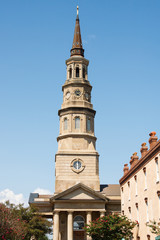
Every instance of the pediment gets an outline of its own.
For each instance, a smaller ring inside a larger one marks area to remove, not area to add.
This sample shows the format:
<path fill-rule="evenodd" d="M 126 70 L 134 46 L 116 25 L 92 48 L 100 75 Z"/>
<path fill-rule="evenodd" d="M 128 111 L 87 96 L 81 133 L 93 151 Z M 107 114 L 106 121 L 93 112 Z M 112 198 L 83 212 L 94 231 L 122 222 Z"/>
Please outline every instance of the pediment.
<path fill-rule="evenodd" d="M 65 196 L 63 196 L 58 199 L 78 199 L 85 200 L 83 199 L 92 200 L 90 199 L 94 200 L 98 200 L 99 198 L 93 194 L 90 193 L 90 192 L 83 190 L 85 189 L 80 188 L 78 189 L 77 189 L 69 193 L 64 195 Z"/>
<path fill-rule="evenodd" d="M 70 188 L 63 192 L 58 194 L 51 199 L 54 200 L 86 200 L 101 200 L 105 201 L 107 199 L 100 193 L 98 193 L 92 189 L 88 187 L 83 184 L 80 183 Z"/>

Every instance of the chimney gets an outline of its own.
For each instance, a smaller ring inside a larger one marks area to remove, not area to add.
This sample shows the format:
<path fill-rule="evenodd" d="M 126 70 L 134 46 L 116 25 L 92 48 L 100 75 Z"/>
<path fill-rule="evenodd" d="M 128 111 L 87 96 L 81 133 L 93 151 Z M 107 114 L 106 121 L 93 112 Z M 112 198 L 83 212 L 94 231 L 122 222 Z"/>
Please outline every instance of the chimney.
<path fill-rule="evenodd" d="M 150 138 L 149 139 L 150 149 L 154 147 L 158 139 L 158 137 L 154 135 L 156 135 L 156 132 L 152 131 L 154 132 L 152 132 L 149 134 Z"/>
<path fill-rule="evenodd" d="M 139 157 L 137 156 L 137 152 L 135 152 L 134 154 L 133 152 L 133 156 L 132 154 L 130 162 L 131 168 L 135 165 L 136 165 L 137 161 L 138 163 Z"/>
<path fill-rule="evenodd" d="M 141 144 L 142 148 L 140 149 L 141 153 L 141 157 L 145 157 L 143 156 L 147 153 L 148 149 L 148 146 L 147 148 L 146 143 L 143 143 Z"/>
<path fill-rule="evenodd" d="M 124 169 L 123 170 L 125 176 L 128 172 L 129 170 L 128 164 L 124 164 Z"/>

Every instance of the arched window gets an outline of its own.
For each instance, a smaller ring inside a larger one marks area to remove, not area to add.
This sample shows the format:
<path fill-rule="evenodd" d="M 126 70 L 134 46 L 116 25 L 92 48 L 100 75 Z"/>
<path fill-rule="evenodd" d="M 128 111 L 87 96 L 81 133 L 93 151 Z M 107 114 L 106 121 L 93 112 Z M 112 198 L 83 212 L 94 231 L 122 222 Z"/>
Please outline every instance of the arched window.
<path fill-rule="evenodd" d="M 64 120 L 64 130 L 67 130 L 68 126 L 68 121 L 66 117 Z"/>
<path fill-rule="evenodd" d="M 69 78 L 72 78 L 72 68 L 70 66 L 69 73 Z"/>
<path fill-rule="evenodd" d="M 85 76 L 86 72 L 84 66 L 83 68 L 83 78 L 85 78 Z"/>
<path fill-rule="evenodd" d="M 79 67 L 76 67 L 76 77 L 79 77 Z"/>
<path fill-rule="evenodd" d="M 80 230 L 84 231 L 83 227 L 84 229 L 84 218 L 81 216 L 77 216 L 74 218 L 73 225 L 73 230 L 76 231 Z"/>
<path fill-rule="evenodd" d="M 87 118 L 87 131 L 90 131 L 91 129 L 91 119 L 89 118 Z"/>
<path fill-rule="evenodd" d="M 80 117 L 76 117 L 75 120 L 75 129 L 80 129 Z"/>

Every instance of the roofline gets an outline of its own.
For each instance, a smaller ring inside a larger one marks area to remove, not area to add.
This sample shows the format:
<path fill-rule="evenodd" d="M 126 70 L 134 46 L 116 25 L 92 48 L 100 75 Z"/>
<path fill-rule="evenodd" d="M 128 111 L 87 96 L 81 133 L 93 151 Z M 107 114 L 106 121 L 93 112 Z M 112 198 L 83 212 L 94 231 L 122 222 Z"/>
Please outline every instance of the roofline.
<path fill-rule="evenodd" d="M 145 165 L 144 164 L 150 161 L 151 161 L 152 157 L 158 153 L 159 150 L 160 152 L 160 139 L 153 148 L 149 149 L 144 157 L 140 158 L 136 165 L 131 168 L 128 172 L 128 173 L 123 176 L 119 181 L 120 185 L 124 184 L 134 173 L 135 175 L 135 172 L 137 172 L 139 168 L 143 168 L 141 167 Z"/>
<path fill-rule="evenodd" d="M 98 200 L 97 198 L 97 200 L 93 199 L 59 199 L 61 200 L 57 199 L 52 200 L 52 203 L 58 203 L 56 202 L 61 203 L 66 203 L 67 200 L 67 203 L 71 203 L 69 202 L 74 203 L 72 202 L 76 203 L 80 203 L 78 202 L 84 203 L 88 202 L 97 203 L 102 203 L 103 201 L 103 204 L 105 200 L 107 202 L 110 200 L 108 199 L 102 199 Z"/>

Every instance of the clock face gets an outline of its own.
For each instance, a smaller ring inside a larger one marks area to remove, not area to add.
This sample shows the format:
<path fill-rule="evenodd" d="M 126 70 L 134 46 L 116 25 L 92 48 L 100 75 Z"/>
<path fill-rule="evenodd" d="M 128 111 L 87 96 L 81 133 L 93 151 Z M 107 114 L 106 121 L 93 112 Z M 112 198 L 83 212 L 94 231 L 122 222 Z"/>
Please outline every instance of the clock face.
<path fill-rule="evenodd" d="M 66 93 L 66 99 L 69 99 L 70 95 L 71 95 L 69 91 Z"/>
<path fill-rule="evenodd" d="M 75 159 L 71 162 L 70 168 L 71 166 L 72 171 L 78 174 L 82 172 L 85 168 L 85 165 L 82 159 L 77 158 Z"/>
<path fill-rule="evenodd" d="M 78 98 L 81 94 L 81 91 L 78 89 L 76 91 L 75 89 L 75 94 Z"/>
<path fill-rule="evenodd" d="M 77 170 L 79 170 L 80 169 L 82 165 L 80 161 L 78 160 L 73 163 L 73 167 Z"/>

